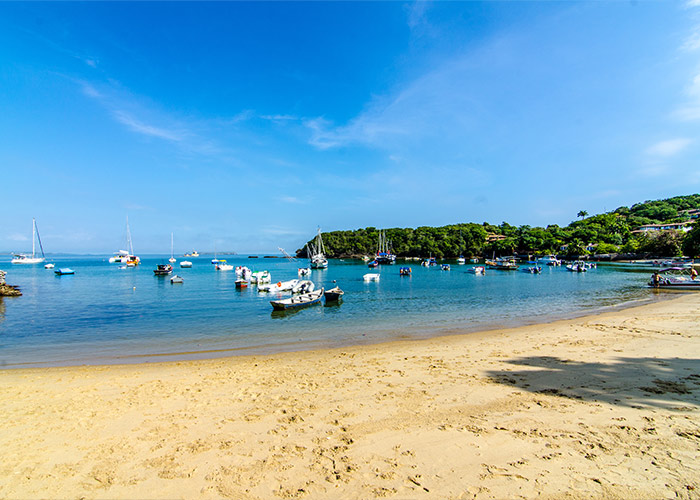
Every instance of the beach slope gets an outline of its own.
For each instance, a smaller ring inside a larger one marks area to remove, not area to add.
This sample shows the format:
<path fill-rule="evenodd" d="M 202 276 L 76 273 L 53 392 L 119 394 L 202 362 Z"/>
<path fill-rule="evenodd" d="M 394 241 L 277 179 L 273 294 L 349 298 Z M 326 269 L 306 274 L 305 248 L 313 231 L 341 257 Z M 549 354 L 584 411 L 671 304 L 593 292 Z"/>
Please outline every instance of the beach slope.
<path fill-rule="evenodd" d="M 248 499 L 293 498 L 363 499 L 370 498 L 479 498 L 700 498 L 700 295 L 692 294 L 654 304 L 577 319 L 506 330 L 333 350 L 195 361 L 112 366 L 6 370 L 0 372 L 0 498 L 225 498 Z"/>

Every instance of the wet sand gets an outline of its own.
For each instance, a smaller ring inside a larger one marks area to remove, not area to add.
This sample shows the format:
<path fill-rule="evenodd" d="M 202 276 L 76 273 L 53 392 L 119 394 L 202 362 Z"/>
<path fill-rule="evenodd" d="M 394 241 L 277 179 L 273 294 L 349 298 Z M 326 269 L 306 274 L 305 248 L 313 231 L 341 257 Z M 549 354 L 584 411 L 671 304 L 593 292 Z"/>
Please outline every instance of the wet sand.
<path fill-rule="evenodd" d="M 510 498 L 700 498 L 700 294 L 687 294 L 672 300 L 588 317 L 498 331 L 330 350 L 180 362 L 9 370 L 0 371 L 0 498 L 231 498 L 242 499 L 297 498 L 505 499 Z"/>

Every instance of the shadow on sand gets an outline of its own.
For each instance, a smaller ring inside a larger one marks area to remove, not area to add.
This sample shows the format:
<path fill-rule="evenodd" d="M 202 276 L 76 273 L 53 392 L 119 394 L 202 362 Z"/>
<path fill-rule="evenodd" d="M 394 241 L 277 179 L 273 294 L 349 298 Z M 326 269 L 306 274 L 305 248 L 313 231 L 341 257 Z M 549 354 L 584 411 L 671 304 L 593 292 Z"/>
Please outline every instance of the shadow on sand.
<path fill-rule="evenodd" d="M 580 362 L 547 356 L 539 357 L 534 356 L 514 359 L 506 362 L 523 369 L 492 371 L 486 372 L 494 382 L 511 385 L 535 393 L 553 395 L 565 398 L 593 401 L 636 408 L 653 407 L 668 409 L 687 410 L 700 408 L 700 360 L 685 358 L 617 358 L 609 362 Z"/>

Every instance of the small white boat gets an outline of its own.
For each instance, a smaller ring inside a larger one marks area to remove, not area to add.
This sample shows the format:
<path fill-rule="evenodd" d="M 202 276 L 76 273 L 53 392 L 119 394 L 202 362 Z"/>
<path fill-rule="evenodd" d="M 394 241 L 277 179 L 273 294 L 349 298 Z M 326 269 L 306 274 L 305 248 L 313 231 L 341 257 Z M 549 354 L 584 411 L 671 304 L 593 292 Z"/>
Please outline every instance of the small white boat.
<path fill-rule="evenodd" d="M 451 269 L 449 264 L 441 264 L 441 269 L 445 271 L 449 271 Z"/>
<path fill-rule="evenodd" d="M 311 292 L 305 294 L 297 295 L 288 299 L 276 300 L 270 302 L 274 310 L 285 310 L 304 307 L 320 303 L 321 300 L 324 294 L 324 290 L 322 287 L 320 290 Z"/>
<path fill-rule="evenodd" d="M 578 261 L 573 263 L 566 266 L 566 268 L 568 271 L 580 273 L 585 272 L 587 271 L 589 267 L 585 263 L 581 261 Z"/>
<path fill-rule="evenodd" d="M 191 268 L 192 266 L 192 262 L 190 261 L 186 261 L 186 260 L 180 262 L 180 267 L 183 268 Z"/>
<path fill-rule="evenodd" d="M 380 273 L 368 273 L 363 275 L 363 280 L 368 282 L 371 281 L 379 281 L 380 277 Z"/>
<path fill-rule="evenodd" d="M 170 278 L 170 282 L 174 284 L 180 284 L 184 282 L 184 278 L 178 275 L 175 275 Z"/>
<path fill-rule="evenodd" d="M 271 283 L 271 276 L 268 270 L 260 271 L 252 272 L 250 278 L 251 283 L 260 285 L 261 284 L 267 284 Z"/>
<path fill-rule="evenodd" d="M 286 292 L 290 291 L 298 284 L 300 280 L 294 279 L 283 282 L 279 282 L 271 284 L 261 285 L 258 286 L 258 292 Z"/>
<path fill-rule="evenodd" d="M 62 276 L 63 275 L 72 275 L 76 273 L 71 269 L 69 268 L 59 268 L 58 270 L 54 271 L 56 275 Z"/>
<path fill-rule="evenodd" d="M 49 263 L 45 264 L 44 268 L 47 269 L 53 269 L 55 266 L 56 265 L 52 263 Z"/>
<path fill-rule="evenodd" d="M 298 271 L 298 276 L 303 277 L 303 276 L 307 276 L 311 274 L 311 270 L 308 266 L 307 268 L 299 268 Z"/>
<path fill-rule="evenodd" d="M 466 259 L 462 256 L 459 256 L 457 260 L 458 264 L 462 265 L 466 263 Z"/>
<path fill-rule="evenodd" d="M 215 269 L 221 271 L 229 271 L 234 269 L 234 266 L 226 263 L 226 260 L 221 260 L 216 264 L 215 265 Z"/>
<path fill-rule="evenodd" d="M 485 267 L 481 266 L 476 266 L 466 270 L 466 272 L 471 274 L 480 275 L 485 275 Z"/>
<path fill-rule="evenodd" d="M 345 292 L 337 286 L 333 288 L 325 291 L 324 295 L 326 302 L 337 301 L 341 299 Z"/>
<path fill-rule="evenodd" d="M 537 263 L 544 264 L 550 266 L 559 266 L 561 265 L 561 261 L 557 259 L 555 255 L 547 255 L 549 256 L 544 256 L 537 259 Z"/>
<path fill-rule="evenodd" d="M 300 280 L 297 284 L 293 286 L 291 290 L 293 294 L 299 294 L 308 293 L 314 291 L 315 287 L 314 283 L 308 280 Z"/>

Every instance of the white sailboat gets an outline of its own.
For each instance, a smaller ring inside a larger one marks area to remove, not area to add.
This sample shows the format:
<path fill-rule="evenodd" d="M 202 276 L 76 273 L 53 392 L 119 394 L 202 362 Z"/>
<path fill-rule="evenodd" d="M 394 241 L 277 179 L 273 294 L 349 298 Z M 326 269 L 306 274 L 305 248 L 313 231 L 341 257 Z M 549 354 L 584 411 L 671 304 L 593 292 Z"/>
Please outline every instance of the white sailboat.
<path fill-rule="evenodd" d="M 39 234 L 37 228 L 36 222 L 33 217 L 32 242 L 32 252 L 31 256 L 24 254 L 15 254 L 12 259 L 10 263 L 17 264 L 34 264 L 44 262 L 45 257 Z M 36 257 L 36 241 L 38 240 L 41 252 L 41 257 Z"/>
<path fill-rule="evenodd" d="M 174 259 L 173 246 L 173 234 L 171 231 L 171 256 L 169 260 L 170 263 L 175 263 L 176 261 L 175 257 Z"/>
<path fill-rule="evenodd" d="M 313 269 L 324 269 L 328 267 L 328 261 L 325 256 L 325 250 L 322 239 L 320 227 L 319 226 L 315 244 L 312 243 L 311 245 L 310 254 L 307 247 L 307 254 L 310 259 L 310 267 Z"/>
<path fill-rule="evenodd" d="M 115 253 L 115 255 L 109 259 L 109 263 L 125 263 L 129 267 L 134 267 L 140 264 L 140 258 L 134 255 L 133 246 L 130 231 L 128 217 L 127 215 L 126 222 L 126 228 L 127 246 L 128 250 L 121 250 Z"/>

